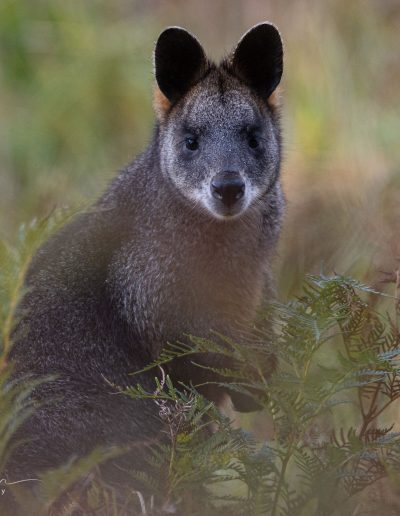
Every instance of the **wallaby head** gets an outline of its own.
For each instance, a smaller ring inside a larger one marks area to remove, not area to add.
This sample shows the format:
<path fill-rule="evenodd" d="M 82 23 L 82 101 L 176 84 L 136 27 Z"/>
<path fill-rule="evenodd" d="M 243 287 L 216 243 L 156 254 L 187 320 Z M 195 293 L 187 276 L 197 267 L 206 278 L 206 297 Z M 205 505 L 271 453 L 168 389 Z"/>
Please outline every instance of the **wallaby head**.
<path fill-rule="evenodd" d="M 270 23 L 261 23 L 252 28 L 243 36 L 230 56 L 217 65 L 208 60 L 204 51 L 198 40 L 182 28 L 172 27 L 162 32 L 157 41 L 154 56 L 157 86 L 155 94 L 155 108 L 159 123 L 160 145 L 160 160 L 162 172 L 191 207 L 216 219 L 229 220 L 239 217 L 259 204 L 260 200 L 272 189 L 278 179 L 280 160 L 280 132 L 276 90 L 281 79 L 283 67 L 283 52 L 282 43 L 278 30 Z"/>

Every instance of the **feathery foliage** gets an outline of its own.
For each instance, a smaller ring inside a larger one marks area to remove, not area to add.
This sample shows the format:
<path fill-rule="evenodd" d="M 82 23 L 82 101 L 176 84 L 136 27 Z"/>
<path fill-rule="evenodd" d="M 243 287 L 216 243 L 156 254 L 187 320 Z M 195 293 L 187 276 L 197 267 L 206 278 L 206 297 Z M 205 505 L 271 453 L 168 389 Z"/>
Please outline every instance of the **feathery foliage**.
<path fill-rule="evenodd" d="M 400 357 L 399 303 L 387 296 L 385 301 L 393 306 L 392 312 L 379 313 L 371 299 L 381 295 L 350 277 L 308 276 L 301 296 L 286 303 L 274 303 L 261 315 L 252 340 L 244 345 L 217 334 L 212 341 L 192 336 L 189 344 L 168 344 L 160 357 L 146 369 L 155 373 L 154 391 L 147 391 L 139 385 L 123 390 L 122 394 L 138 399 L 152 399 L 165 428 L 165 439 L 149 447 L 145 471 L 129 470 L 127 476 L 132 487 L 122 504 L 111 486 L 105 484 L 97 473 L 97 465 L 111 454 L 96 449 L 89 457 L 79 458 L 41 477 L 39 486 L 40 498 L 32 498 L 21 485 L 12 489 L 22 508 L 28 503 L 32 514 L 82 514 L 109 515 L 138 514 L 311 516 L 352 515 L 363 506 L 362 492 L 386 476 L 396 484 L 400 474 L 400 434 L 395 431 L 392 407 L 400 395 L 399 361 Z M 21 231 L 17 247 L 1 245 L 1 319 L 2 341 L 0 389 L 1 401 L 0 430 L 1 434 L 0 463 L 4 469 L 10 450 L 7 444 L 16 428 L 34 410 L 29 397 L 33 385 L 29 380 L 22 386 L 8 381 L 11 370 L 7 360 L 18 301 L 23 293 L 23 280 L 32 254 L 42 240 L 60 221 L 49 219 L 42 223 L 35 223 Z M 200 386 L 176 384 L 165 372 L 164 365 L 182 356 L 197 362 L 200 354 L 209 352 L 231 357 L 232 369 L 209 368 L 214 372 L 220 385 L 252 397 L 273 422 L 275 436 L 266 442 L 240 428 L 197 392 Z M 279 364 L 271 376 L 265 365 L 274 360 Z M 385 514 L 385 507 L 380 505 L 380 514 Z"/>
<path fill-rule="evenodd" d="M 226 514 L 227 507 L 221 508 L 221 492 L 229 491 L 229 507 L 233 514 L 296 515 L 326 515 L 353 514 L 355 503 L 360 503 L 355 495 L 399 468 L 400 434 L 392 431 L 393 425 L 379 425 L 382 416 L 400 396 L 398 363 L 400 352 L 400 336 L 397 325 L 389 315 L 380 315 L 363 298 L 364 294 L 379 294 L 353 279 L 337 276 L 309 276 L 301 297 L 286 304 L 275 304 L 268 313 L 267 322 L 274 332 L 244 348 L 225 339 L 218 343 L 192 337 L 192 346 L 175 346 L 165 349 L 159 360 L 152 365 L 161 367 L 180 354 L 187 355 L 210 352 L 232 356 L 241 366 L 232 370 L 209 368 L 221 377 L 220 384 L 253 397 L 274 420 L 275 438 L 269 443 L 257 443 L 240 430 L 233 430 L 215 411 L 207 414 L 214 425 L 215 433 L 202 439 L 205 450 L 210 440 L 225 439 L 224 462 L 213 463 L 217 450 L 210 456 L 206 453 L 200 455 L 209 469 L 209 475 L 220 474 L 224 482 L 231 483 L 231 487 L 203 484 L 214 512 L 209 507 L 206 514 Z M 168 379 L 166 391 L 161 389 L 158 381 L 155 394 L 145 392 L 139 386 L 126 392 L 133 397 L 155 397 L 158 401 L 178 403 L 175 413 L 180 415 L 179 396 Z M 279 366 L 270 379 L 265 378 L 260 364 L 268 362 L 272 353 L 277 357 Z M 183 430 L 171 432 L 171 442 L 165 451 L 164 460 L 183 436 L 191 433 Z M 194 514 L 203 514 L 203 494 L 196 505 L 198 512 L 189 509 Z M 188 514 L 183 497 L 177 496 L 183 513 Z M 189 483 L 185 488 L 186 496 L 196 496 Z M 162 461 L 156 464 L 155 471 L 166 469 Z M 241 435 L 240 440 L 230 440 L 233 432 Z M 202 398 L 190 391 L 195 404 Z M 189 461 L 187 465 L 190 471 L 199 467 Z M 193 458 L 191 447 L 182 452 Z M 183 480 L 189 471 L 181 470 Z M 187 423 L 193 422 L 188 411 Z M 233 383 L 224 382 L 228 376 Z"/>

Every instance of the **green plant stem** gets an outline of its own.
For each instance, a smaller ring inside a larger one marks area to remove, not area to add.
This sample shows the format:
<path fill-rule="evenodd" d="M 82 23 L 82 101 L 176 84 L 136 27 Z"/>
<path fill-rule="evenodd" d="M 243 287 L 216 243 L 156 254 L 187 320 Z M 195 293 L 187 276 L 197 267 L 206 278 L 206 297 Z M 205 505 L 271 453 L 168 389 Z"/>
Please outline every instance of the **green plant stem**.
<path fill-rule="evenodd" d="M 292 438 L 289 445 L 287 452 L 282 462 L 281 472 L 279 477 L 277 486 L 274 497 L 272 509 L 271 516 L 277 516 L 278 504 L 280 497 L 281 491 L 284 484 L 286 471 L 290 460 L 292 456 L 293 442 L 293 438 Z"/>
<path fill-rule="evenodd" d="M 368 428 L 369 424 L 382 412 L 382 410 L 376 413 L 376 400 L 380 391 L 381 383 L 378 383 L 371 401 L 369 411 L 365 414 L 362 409 L 363 423 L 359 435 L 360 438 L 363 437 Z M 360 398 L 362 401 L 362 397 L 360 394 Z M 360 391 L 362 389 L 359 389 L 359 393 Z"/>

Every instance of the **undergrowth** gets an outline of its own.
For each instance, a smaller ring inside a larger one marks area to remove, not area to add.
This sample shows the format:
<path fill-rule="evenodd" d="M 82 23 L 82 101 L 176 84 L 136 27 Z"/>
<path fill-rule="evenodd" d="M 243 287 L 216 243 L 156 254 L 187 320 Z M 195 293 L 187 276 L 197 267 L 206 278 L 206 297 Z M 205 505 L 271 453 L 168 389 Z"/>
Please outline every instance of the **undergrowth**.
<path fill-rule="evenodd" d="M 376 514 L 376 508 L 365 503 L 364 493 L 383 479 L 395 492 L 400 478 L 400 435 L 396 430 L 395 404 L 400 396 L 400 338 L 399 327 L 400 311 L 398 300 L 378 292 L 352 278 L 335 275 L 306 277 L 301 296 L 286 303 L 273 303 L 260 317 L 254 331 L 254 339 L 245 346 L 217 334 L 212 342 L 192 336 L 189 344 L 168 345 L 157 361 L 146 368 L 154 373 L 154 390 L 146 391 L 139 385 L 125 390 L 123 394 L 134 398 L 152 398 L 165 427 L 166 439 L 149 448 L 146 471 L 129 471 L 132 483 L 130 508 L 123 507 L 113 491 L 96 476 L 97 464 L 106 457 L 101 450 L 38 478 L 40 496 L 33 498 L 20 486 L 13 488 L 17 505 L 27 514 L 89 514 L 98 515 L 147 514 L 211 515 L 326 516 Z M 7 363 L 18 302 L 24 291 L 23 280 L 32 255 L 39 244 L 59 223 L 53 219 L 22 229 L 16 246 L 12 247 L 3 242 L 0 249 L 1 342 L 0 377 L 0 470 L 4 470 L 10 451 L 9 442 L 14 431 L 34 409 L 29 396 L 33 386 L 28 379 L 24 385 L 9 383 L 12 364 Z M 167 363 L 183 355 L 196 361 L 198 353 L 211 353 L 230 356 L 236 366 L 230 370 L 212 369 L 220 378 L 219 385 L 252 397 L 266 416 L 273 420 L 274 437 L 266 442 L 240 428 L 197 392 L 199 386 L 176 384 L 165 372 Z M 266 376 L 262 365 L 271 359 L 274 354 L 278 365 L 272 376 Z M 77 500 L 76 491 L 67 489 L 84 477 Z M 379 514 L 390 514 L 384 500 L 379 500 Z M 64 492 L 64 502 L 55 513 L 54 504 Z"/>

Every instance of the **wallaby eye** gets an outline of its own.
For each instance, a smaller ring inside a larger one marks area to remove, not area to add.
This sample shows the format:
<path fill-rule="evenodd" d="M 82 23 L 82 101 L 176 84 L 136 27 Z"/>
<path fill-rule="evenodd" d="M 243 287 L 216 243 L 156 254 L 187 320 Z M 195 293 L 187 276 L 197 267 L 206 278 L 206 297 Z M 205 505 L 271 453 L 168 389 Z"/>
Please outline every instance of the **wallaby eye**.
<path fill-rule="evenodd" d="M 248 143 L 249 147 L 253 149 L 257 148 L 259 146 L 259 142 L 257 138 L 255 136 L 251 136 L 250 138 L 249 136 Z"/>
<path fill-rule="evenodd" d="M 198 141 L 195 138 L 189 137 L 185 139 L 185 145 L 188 150 L 193 151 L 197 150 L 199 147 Z"/>

